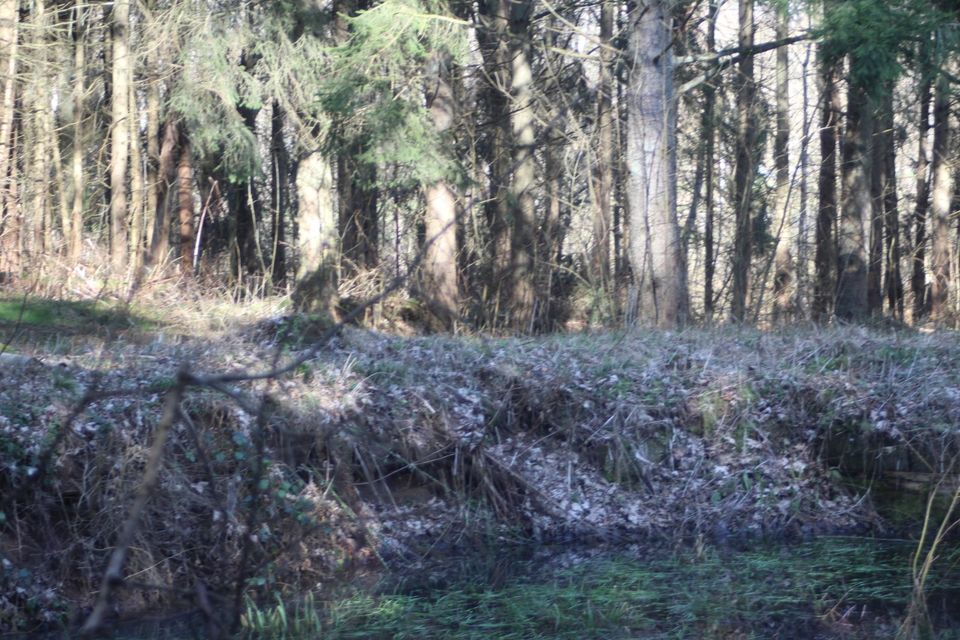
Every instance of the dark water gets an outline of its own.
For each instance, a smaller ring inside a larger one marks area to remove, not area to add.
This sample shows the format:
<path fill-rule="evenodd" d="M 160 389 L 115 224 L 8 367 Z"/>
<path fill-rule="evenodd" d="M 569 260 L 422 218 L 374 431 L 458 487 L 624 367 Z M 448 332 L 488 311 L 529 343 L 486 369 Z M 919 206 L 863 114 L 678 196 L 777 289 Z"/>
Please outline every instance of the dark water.
<path fill-rule="evenodd" d="M 911 542 L 854 538 L 825 538 L 805 543 L 749 544 L 722 548 L 694 545 L 674 548 L 622 545 L 615 547 L 517 547 L 487 548 L 410 563 L 368 582 L 337 585 L 337 595 L 270 597 L 245 612 L 245 638 L 461 638 L 482 639 L 570 638 L 894 638 L 911 596 L 911 557 L 916 547 Z M 928 605 L 935 638 L 960 638 L 960 550 L 954 545 L 943 550 L 928 581 Z M 124 639 L 206 638 L 201 617 L 182 616 L 172 619 L 123 623 L 105 637 Z"/>

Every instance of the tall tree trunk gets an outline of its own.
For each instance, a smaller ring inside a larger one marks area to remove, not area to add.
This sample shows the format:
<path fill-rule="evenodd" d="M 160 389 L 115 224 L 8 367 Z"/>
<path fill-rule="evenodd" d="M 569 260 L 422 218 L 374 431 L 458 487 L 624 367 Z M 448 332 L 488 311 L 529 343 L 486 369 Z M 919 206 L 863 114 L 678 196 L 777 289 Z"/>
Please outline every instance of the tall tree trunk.
<path fill-rule="evenodd" d="M 159 151 L 158 162 L 158 174 L 156 184 L 156 208 L 153 212 L 154 216 L 153 233 L 151 240 L 150 262 L 154 264 L 164 264 L 168 257 L 171 223 L 171 218 L 169 206 L 169 196 L 170 190 L 177 178 L 177 161 L 176 156 L 179 137 L 179 126 L 174 116 L 168 116 L 163 128 L 162 140 Z"/>
<path fill-rule="evenodd" d="M 131 70 L 129 89 L 130 111 L 131 117 L 129 118 L 130 152 L 130 256 L 135 271 L 139 269 L 143 262 L 144 252 L 144 229 L 145 183 L 139 122 L 140 122 L 136 87 L 132 65 Z"/>
<path fill-rule="evenodd" d="M 120 272 L 126 268 L 128 261 L 128 236 L 127 183 L 129 148 L 129 42 L 129 22 L 130 0 L 115 0 L 113 5 L 111 38 L 112 42 L 112 86 L 110 168 L 111 253 L 112 265 L 115 271 Z"/>
<path fill-rule="evenodd" d="M 337 301 L 339 250 L 340 239 L 334 202 L 335 198 L 331 162 L 318 150 L 311 150 L 298 161 L 296 168 L 297 209 L 297 264 L 296 273 L 297 283 L 293 295 L 294 307 L 302 312 L 317 311 L 326 313 L 330 318 L 334 317 Z"/>
<path fill-rule="evenodd" d="M 795 303 L 798 316 L 809 317 L 810 311 L 807 307 L 807 301 L 811 299 L 809 293 L 808 228 L 809 196 L 809 149 L 811 137 L 811 124 L 809 94 L 809 72 L 812 44 L 806 43 L 801 75 L 802 81 L 802 135 L 800 149 L 800 183 L 798 224 L 797 263 L 797 294 Z M 808 15 L 808 28 L 812 28 L 812 16 Z"/>
<path fill-rule="evenodd" d="M 73 98 L 74 119 L 73 126 L 73 141 L 71 161 L 71 174 L 73 197 L 71 208 L 70 236 L 68 240 L 68 258 L 72 261 L 78 260 L 82 251 L 83 214 L 86 183 L 84 168 L 84 128 L 86 84 L 85 80 L 86 66 L 87 12 L 85 0 L 76 0 L 74 11 L 74 25 L 73 29 L 74 47 L 74 71 Z"/>
<path fill-rule="evenodd" d="M 930 300 L 930 315 L 933 322 L 942 323 L 947 319 L 949 298 L 951 245 L 952 237 L 950 226 L 951 202 L 953 191 L 953 180 L 952 163 L 950 158 L 952 133 L 950 108 L 951 90 L 950 81 L 945 73 L 937 79 L 934 106 L 934 133 L 932 166 L 931 213 L 931 256 L 930 265 L 931 277 Z"/>
<path fill-rule="evenodd" d="M 153 246 L 156 229 L 160 178 L 159 173 L 161 124 L 159 53 L 156 47 L 149 47 L 147 56 L 146 105 L 145 119 L 146 123 L 145 214 L 146 218 L 145 233 L 146 252 L 145 263 L 149 264 L 155 258 Z M 147 2 L 148 9 L 145 13 L 145 20 L 148 28 L 154 20 L 152 12 L 153 0 Z"/>
<path fill-rule="evenodd" d="M 536 161 L 535 154 L 535 118 L 533 100 L 533 73 L 530 46 L 530 17 L 533 7 L 533 0 L 511 3 L 511 30 L 511 124 L 513 147 L 512 161 L 513 173 L 510 193 L 511 217 L 513 224 L 511 251 L 511 313 L 513 326 L 521 331 L 533 329 L 535 302 L 536 225 L 535 204 Z"/>
<path fill-rule="evenodd" d="M 744 322 L 750 285 L 750 273 L 752 250 L 752 197 L 754 173 L 754 158 L 756 143 L 756 119 L 755 106 L 754 59 L 752 54 L 743 54 L 738 65 L 737 86 L 737 149 L 734 181 L 736 214 L 733 265 L 732 318 L 738 322 Z M 739 34 L 738 41 L 740 49 L 748 49 L 753 46 L 755 29 L 753 12 L 754 0 L 739 0 Z"/>
<path fill-rule="evenodd" d="M 613 139 L 613 93 L 614 89 L 613 46 L 614 14 L 617 7 L 613 0 L 602 0 L 600 18 L 600 78 L 598 87 L 597 108 L 598 152 L 594 172 L 596 203 L 593 220 L 592 273 L 593 286 L 605 290 L 610 284 L 610 241 L 612 210 L 614 150 Z"/>
<path fill-rule="evenodd" d="M 904 317 L 904 293 L 901 266 L 901 252 L 900 229 L 896 169 L 896 154 L 894 128 L 893 95 L 894 87 L 891 82 L 885 89 L 884 100 L 880 113 L 882 134 L 879 141 L 880 154 L 876 157 L 882 165 L 881 188 L 885 233 L 884 289 L 889 309 L 894 317 L 902 321 Z"/>
<path fill-rule="evenodd" d="M 443 330 L 451 330 L 458 315 L 459 298 L 457 264 L 457 232 L 456 197 L 450 185 L 442 179 L 425 187 L 426 210 L 425 217 L 426 246 L 423 267 L 423 290 L 429 310 Z M 455 113 L 454 94 L 449 81 L 450 56 L 435 51 L 429 63 L 427 104 L 434 127 L 441 139 L 446 137 L 453 123 Z"/>
<path fill-rule="evenodd" d="M 0 72 L 2 72 L 2 97 L 0 97 L 0 273 L 19 271 L 20 235 L 20 210 L 17 200 L 13 196 L 14 187 L 11 176 L 14 161 L 14 149 L 13 140 L 16 97 L 19 30 L 18 26 L 19 12 L 19 0 L 0 0 Z"/>
<path fill-rule="evenodd" d="M 776 133 L 774 149 L 774 159 L 776 170 L 775 224 L 776 244 L 774 263 L 774 321 L 791 320 L 796 316 L 795 310 L 797 276 L 793 253 L 793 235 L 789 212 L 789 203 L 791 189 L 789 163 L 790 102 L 789 85 L 789 48 L 783 45 L 776 51 Z M 789 35 L 789 16 L 787 2 L 777 4 L 777 39 L 786 39 Z"/>
<path fill-rule="evenodd" d="M 490 310 L 488 322 L 496 327 L 500 322 L 499 309 L 509 289 L 510 252 L 512 232 L 509 223 L 509 184 L 511 164 L 510 143 L 510 105 L 507 98 L 510 91 L 510 58 L 507 44 L 509 39 L 509 4 L 507 0 L 478 0 L 479 22 L 477 37 L 483 59 L 481 99 L 485 112 L 485 119 L 491 123 L 480 152 L 488 167 L 489 191 L 485 206 L 485 211 L 489 233 L 488 253 L 485 257 L 489 273 L 490 290 L 483 300 L 484 308 Z"/>
<path fill-rule="evenodd" d="M 279 101 L 274 100 L 272 108 L 271 121 L 271 153 L 273 168 L 273 249 L 270 262 L 272 283 L 276 286 L 282 286 L 286 279 L 287 265 L 286 242 L 286 217 L 289 207 L 289 157 L 284 140 L 284 113 Z"/>
<path fill-rule="evenodd" d="M 867 283 L 867 309 L 870 316 L 879 316 L 882 312 L 883 292 L 882 288 L 884 232 L 883 197 L 883 179 L 884 171 L 882 159 L 883 150 L 881 145 L 883 120 L 880 110 L 882 103 L 878 100 L 883 91 L 877 93 L 876 107 L 873 111 L 871 121 L 873 131 L 870 137 L 870 180 L 872 215 L 868 222 L 868 235 L 869 241 Z"/>
<path fill-rule="evenodd" d="M 43 255 L 50 246 L 49 235 L 52 231 L 50 201 L 51 170 L 49 141 L 45 131 L 46 113 L 49 108 L 49 67 L 47 56 L 49 49 L 46 42 L 49 26 L 45 0 L 34 4 L 30 17 L 29 46 L 37 50 L 36 56 L 29 60 L 28 84 L 24 104 L 27 110 L 24 120 L 23 137 L 25 178 L 24 185 L 24 197 L 28 205 L 30 228 L 30 251 L 34 264 L 42 266 Z"/>
<path fill-rule="evenodd" d="M 837 137 L 839 119 L 842 109 L 837 83 L 838 77 L 838 66 L 835 61 L 827 59 L 822 48 L 818 51 L 818 79 L 821 109 L 820 130 L 820 161 L 818 183 L 819 201 L 816 225 L 815 256 L 815 282 L 813 306 L 814 319 L 821 322 L 827 319 L 835 303 L 836 283 L 835 276 L 836 262 L 835 227 L 837 223 Z"/>
<path fill-rule="evenodd" d="M 926 245 L 926 221 L 929 208 L 930 189 L 928 141 L 930 127 L 929 122 L 932 85 L 930 77 L 931 71 L 928 65 L 921 64 L 922 79 L 920 85 L 918 129 L 918 146 L 916 180 L 916 197 L 914 213 L 914 237 L 911 264 L 911 290 L 913 295 L 912 318 L 914 323 L 919 322 L 926 312 L 926 275 L 925 271 Z M 927 61 L 928 56 L 924 55 L 920 61 Z"/>
<path fill-rule="evenodd" d="M 627 121 L 626 163 L 627 167 L 627 197 L 630 219 L 630 255 L 639 308 L 636 315 L 641 322 L 662 327 L 675 327 L 686 322 L 688 309 L 686 277 L 681 254 L 679 227 L 676 208 L 676 115 L 673 92 L 673 72 L 671 20 L 668 1 L 648 0 L 634 10 L 630 32 L 630 54 L 628 59 L 633 61 L 626 95 Z"/>
<path fill-rule="evenodd" d="M 706 188 L 705 199 L 704 248 L 704 321 L 708 324 L 712 322 L 714 313 L 714 292 L 713 285 L 716 259 L 714 234 L 715 204 L 714 176 L 715 168 L 715 148 L 716 86 L 715 81 L 706 83 L 704 90 L 704 112 L 701 126 L 705 140 L 705 182 Z M 708 7 L 708 14 L 706 44 L 708 53 L 716 52 L 716 28 L 718 8 L 718 0 L 710 0 Z"/>
<path fill-rule="evenodd" d="M 193 173 L 192 158 L 192 149 L 190 141 L 185 131 L 181 128 L 180 135 L 177 174 L 178 187 L 177 191 L 179 230 L 180 273 L 191 276 L 194 272 L 194 255 L 196 236 L 194 225 Z"/>
<path fill-rule="evenodd" d="M 838 276 L 836 300 L 836 316 L 844 320 L 858 321 L 865 319 L 868 314 L 867 296 L 868 256 L 868 227 L 872 221 L 873 213 L 870 185 L 870 150 L 873 127 L 870 102 L 866 88 L 857 81 L 857 67 L 861 62 L 851 55 L 847 103 L 846 129 L 842 146 L 842 200 L 840 224 L 838 238 Z"/>

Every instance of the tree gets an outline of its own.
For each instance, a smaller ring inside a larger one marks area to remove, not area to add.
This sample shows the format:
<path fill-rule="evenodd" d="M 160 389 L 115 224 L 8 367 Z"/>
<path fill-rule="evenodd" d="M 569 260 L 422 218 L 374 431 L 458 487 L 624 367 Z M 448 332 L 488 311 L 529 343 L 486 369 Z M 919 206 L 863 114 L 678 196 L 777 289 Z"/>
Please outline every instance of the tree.
<path fill-rule="evenodd" d="M 733 266 L 732 318 L 738 322 L 744 322 L 750 285 L 749 281 L 753 240 L 753 218 L 752 213 L 756 144 L 756 127 L 754 69 L 754 58 L 752 53 L 746 52 L 740 56 L 736 85 L 737 105 L 737 147 L 734 183 L 736 215 Z M 739 20 L 738 43 L 741 50 L 749 51 L 754 46 L 754 33 L 753 0 L 739 0 Z"/>
<path fill-rule="evenodd" d="M 680 235 L 675 202 L 676 178 L 675 174 L 676 154 L 675 138 L 676 116 L 673 92 L 673 73 L 671 16 L 666 0 L 649 0 L 638 4 L 630 16 L 629 59 L 633 61 L 625 94 L 627 116 L 626 149 L 627 182 L 626 189 L 630 219 L 630 257 L 639 308 L 636 315 L 641 322 L 662 327 L 675 327 L 686 323 L 688 309 L 686 276 L 681 254 Z"/>
<path fill-rule="evenodd" d="M 425 186 L 425 227 L 426 243 L 423 267 L 423 287 L 429 310 L 443 329 L 450 330 L 458 315 L 459 300 L 457 260 L 457 224 L 456 197 L 448 180 L 437 180 Z M 426 101 L 437 135 L 442 139 L 447 138 L 454 121 L 455 97 L 449 80 L 451 59 L 448 53 L 437 51 L 429 59 L 427 76 Z"/>
<path fill-rule="evenodd" d="M 776 245 L 774 263 L 774 316 L 776 320 L 788 319 L 793 316 L 796 297 L 796 265 L 794 261 L 789 218 L 789 206 L 791 187 L 789 165 L 790 100 L 789 89 L 789 59 L 787 46 L 776 49 L 776 135 L 774 149 L 774 161 L 776 169 L 775 228 Z M 789 15 L 787 1 L 777 4 L 777 39 L 784 40 L 789 36 Z"/>
<path fill-rule="evenodd" d="M 815 269 L 816 274 L 813 307 L 814 317 L 820 321 L 826 320 L 833 307 L 835 292 L 836 247 L 835 242 L 835 231 L 837 216 L 837 135 L 839 119 L 842 109 L 837 83 L 838 75 L 838 64 L 824 44 L 818 50 L 818 81 L 820 96 L 820 131 L 819 202 L 816 226 Z"/>
<path fill-rule="evenodd" d="M 950 108 L 951 90 L 949 75 L 953 70 L 952 65 L 937 78 L 934 102 L 934 129 L 931 201 L 931 261 L 930 315 L 935 322 L 942 323 L 947 319 L 950 281 L 951 246 L 955 239 L 951 231 L 951 215 L 953 191 L 953 163 L 950 158 L 952 133 Z"/>
<path fill-rule="evenodd" d="M 867 299 L 867 228 L 873 216 L 873 204 L 870 191 L 870 140 L 872 133 L 871 107 L 866 86 L 858 77 L 858 65 L 863 63 L 857 58 L 851 58 L 846 115 L 846 126 L 842 146 L 842 190 L 841 213 L 838 237 L 838 272 L 835 314 L 841 319 L 858 321 L 866 318 L 868 312 Z"/>
<path fill-rule="evenodd" d="M 130 0 L 116 0 L 113 6 L 111 40 L 112 44 L 111 121 L 110 169 L 111 255 L 113 267 L 118 273 L 126 268 L 128 259 L 127 190 L 129 146 L 129 101 L 130 55 L 129 50 Z"/>
<path fill-rule="evenodd" d="M 513 174 L 510 186 L 510 215 L 513 225 L 511 237 L 510 270 L 511 313 L 513 326 L 521 331 L 532 329 L 535 307 L 535 241 L 536 221 L 534 188 L 536 183 L 535 134 L 535 117 L 533 105 L 533 72 L 530 56 L 530 19 L 534 4 L 534 0 L 520 0 L 510 3 L 510 29 L 509 54 L 511 62 L 510 111 Z"/>

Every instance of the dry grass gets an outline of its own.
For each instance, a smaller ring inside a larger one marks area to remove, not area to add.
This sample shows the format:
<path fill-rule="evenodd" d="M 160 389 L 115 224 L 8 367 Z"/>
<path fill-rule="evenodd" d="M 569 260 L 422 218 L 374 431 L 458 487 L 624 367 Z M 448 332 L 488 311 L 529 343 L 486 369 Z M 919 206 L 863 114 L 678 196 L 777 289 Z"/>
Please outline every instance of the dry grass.
<path fill-rule="evenodd" d="M 180 599 L 197 602 L 199 590 L 213 598 L 230 595 L 246 539 L 254 541 L 250 589 L 310 588 L 356 562 L 484 536 L 505 539 L 687 535 L 718 538 L 777 533 L 805 534 L 881 527 L 868 496 L 844 489 L 832 466 L 879 476 L 889 464 L 935 472 L 957 450 L 960 415 L 960 340 L 953 334 L 878 333 L 854 328 L 767 333 L 732 329 L 564 335 L 533 339 L 403 338 L 347 328 L 320 356 L 276 381 L 240 384 L 238 392 L 271 397 L 261 432 L 256 417 L 225 396 L 208 391 L 191 391 L 164 453 L 164 467 L 125 567 L 128 583 L 117 603 L 121 613 L 168 606 Z M 262 370 L 306 347 L 295 338 L 312 335 L 309 319 L 280 319 L 281 299 L 238 313 L 225 302 L 201 300 L 189 304 L 159 295 L 150 304 L 167 325 L 134 341 L 74 342 L 57 357 L 37 351 L 41 362 L 5 370 L 0 393 L 0 556 L 0 630 L 78 615 L 89 604 L 140 480 L 162 396 L 182 361 L 199 371 Z M 64 423 L 81 398 L 93 388 L 118 392 L 96 397 L 73 421 Z M 249 504 L 256 498 L 262 509 L 250 531 Z M 53 454 L 48 468 L 37 463 L 47 449 Z M 257 455 L 261 435 L 264 460 Z"/>

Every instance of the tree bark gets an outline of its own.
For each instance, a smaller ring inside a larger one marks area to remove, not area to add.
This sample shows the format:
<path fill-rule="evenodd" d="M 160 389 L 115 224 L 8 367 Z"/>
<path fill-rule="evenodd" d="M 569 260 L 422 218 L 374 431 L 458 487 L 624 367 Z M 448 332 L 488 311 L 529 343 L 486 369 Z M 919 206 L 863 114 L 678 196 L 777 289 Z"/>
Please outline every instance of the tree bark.
<path fill-rule="evenodd" d="M 511 217 L 513 224 L 511 251 L 511 306 L 512 326 L 522 331 L 532 330 L 536 300 L 535 294 L 536 228 L 535 199 L 536 168 L 535 147 L 535 118 L 533 102 L 533 71 L 530 56 L 530 16 L 533 6 L 532 0 L 511 3 L 510 28 L 510 53 L 512 62 L 511 85 L 511 105 L 512 157 L 513 174 L 510 190 Z"/>
<path fill-rule="evenodd" d="M 112 88 L 110 166 L 111 260 L 114 270 L 118 273 L 126 269 L 128 261 L 128 231 L 127 188 L 129 145 L 129 18 L 130 0 L 115 0 L 113 5 L 111 31 L 112 49 Z"/>
<path fill-rule="evenodd" d="M 450 185 L 446 181 L 441 180 L 425 186 L 426 211 L 425 218 L 426 245 L 423 266 L 423 291 L 429 311 L 442 330 L 451 330 L 458 315 L 459 300 L 457 262 L 457 232 L 456 197 Z M 453 123 L 455 113 L 454 94 L 449 81 L 450 56 L 436 51 L 431 57 L 427 75 L 428 79 L 427 104 L 435 130 L 442 139 L 446 137 Z"/>
<path fill-rule="evenodd" d="M 925 260 L 926 255 L 926 221 L 929 208 L 930 188 L 928 142 L 930 126 L 929 122 L 932 85 L 929 66 L 921 64 L 922 79 L 920 85 L 918 128 L 918 146 L 916 180 L 916 197 L 913 220 L 914 224 L 914 237 L 911 264 L 911 290 L 913 295 L 912 318 L 914 323 L 919 322 L 927 313 Z M 926 61 L 928 56 L 924 55 L 920 61 Z"/>
<path fill-rule="evenodd" d="M 13 153 L 14 149 L 13 140 L 16 97 L 19 30 L 18 26 L 19 12 L 19 0 L 0 0 L 0 70 L 2 70 L 2 97 L 0 97 L 0 253 L 0 274 L 8 271 L 15 273 L 20 269 L 20 223 L 21 213 L 17 200 L 13 195 L 14 189 L 11 176 L 14 160 Z"/>
<path fill-rule="evenodd" d="M 789 49 L 785 46 L 777 49 L 776 56 L 776 133 L 774 149 L 774 160 L 776 173 L 775 223 L 776 248 L 774 262 L 774 321 L 789 321 L 796 317 L 796 266 L 793 254 L 793 235 L 789 212 L 789 203 L 791 189 L 789 163 L 790 102 L 789 85 Z M 789 18 L 787 2 L 777 4 L 777 39 L 786 39 L 789 35 Z"/>
<path fill-rule="evenodd" d="M 180 273 L 186 275 L 193 275 L 195 266 L 194 261 L 194 254 L 196 235 L 194 224 L 194 211 L 192 149 L 190 141 L 185 131 L 181 128 L 179 144 L 179 156 L 177 170 L 177 192 L 179 231 Z"/>
<path fill-rule="evenodd" d="M 134 81 L 134 71 L 131 64 L 130 72 L 129 95 L 129 108 L 131 116 L 129 120 L 130 152 L 130 257 L 135 273 L 142 265 L 144 254 L 144 219 L 145 181 L 143 169 L 142 149 L 139 124 L 140 120 L 137 99 L 136 85 Z"/>
<path fill-rule="evenodd" d="M 73 98 L 74 119 L 73 126 L 73 143 L 71 161 L 71 175 L 73 196 L 71 208 L 71 232 L 68 242 L 68 259 L 74 262 L 78 260 L 82 251 L 82 241 L 84 202 L 86 183 L 84 168 L 84 128 L 86 84 L 85 80 L 86 66 L 87 12 L 85 0 L 76 0 L 74 11 L 75 22 L 73 31 L 74 45 L 74 71 Z"/>
<path fill-rule="evenodd" d="M 630 222 L 630 251 L 638 308 L 636 316 L 642 323 L 664 327 L 675 327 L 685 323 L 688 309 L 686 276 L 681 254 L 679 227 L 676 208 L 676 114 L 673 96 L 673 76 L 671 19 L 668 4 L 663 0 L 649 0 L 639 4 L 633 12 L 630 33 L 630 54 L 628 59 L 633 61 L 626 94 L 627 123 L 626 148 L 627 188 Z"/>
<path fill-rule="evenodd" d="M 756 143 L 756 128 L 754 68 L 753 54 L 746 54 L 741 56 L 738 66 L 737 84 L 737 149 L 734 181 L 736 214 L 733 265 L 732 318 L 738 322 L 744 322 L 749 292 L 752 249 L 752 199 L 754 172 L 754 158 Z M 739 48 L 748 50 L 753 47 L 755 29 L 753 11 L 753 0 L 739 0 Z"/>
<path fill-rule="evenodd" d="M 934 128 L 931 201 L 931 227 L 930 231 L 931 247 L 930 269 L 931 273 L 930 302 L 930 318 L 937 323 L 944 323 L 947 319 L 949 308 L 950 265 L 952 236 L 950 227 L 951 201 L 953 194 L 953 178 L 952 163 L 950 158 L 952 130 L 950 119 L 951 86 L 946 74 L 941 74 L 936 83 L 934 106 Z"/>
<path fill-rule="evenodd" d="M 816 225 L 815 258 L 815 282 L 813 306 L 813 314 L 816 321 L 823 322 L 828 318 L 835 301 L 836 283 L 835 276 L 836 262 L 835 227 L 837 222 L 837 136 L 839 117 L 842 112 L 840 93 L 837 89 L 838 66 L 835 61 L 827 59 L 821 47 L 818 53 L 818 81 L 820 93 L 821 116 L 820 125 L 820 161 L 818 183 L 819 201 Z"/>
<path fill-rule="evenodd" d="M 868 316 L 867 284 L 868 266 L 868 229 L 873 217 L 873 210 L 870 186 L 870 150 L 872 134 L 871 107 L 866 88 L 856 81 L 856 66 L 861 62 L 851 55 L 850 65 L 851 71 L 848 92 L 846 126 L 842 148 L 842 200 L 840 224 L 838 238 L 838 276 L 835 313 L 838 318 L 849 321 L 862 321 Z"/>
<path fill-rule="evenodd" d="M 597 121 L 598 147 L 593 179 L 595 185 L 596 203 L 593 220 L 592 273 L 593 287 L 606 290 L 610 283 L 610 242 L 612 211 L 614 151 L 613 138 L 613 93 L 614 89 L 613 48 L 614 17 L 616 6 L 613 0 L 602 0 L 600 12 L 600 75 L 597 102 Z"/>
<path fill-rule="evenodd" d="M 882 165 L 881 188 L 885 233 L 884 289 L 890 313 L 898 320 L 904 320 L 904 291 L 901 267 L 901 247 L 896 165 L 896 152 L 894 131 L 893 92 L 894 88 L 892 82 L 885 90 L 883 107 L 881 111 L 882 119 L 880 145 L 881 153 L 878 157 Z"/>
<path fill-rule="evenodd" d="M 319 150 L 312 150 L 299 160 L 296 169 L 297 209 L 297 263 L 296 274 L 297 282 L 293 296 L 294 305 L 297 310 L 305 312 L 319 311 L 327 314 L 330 319 L 334 317 L 337 301 L 339 246 L 338 222 L 334 205 L 335 198 L 331 164 Z"/>
<path fill-rule="evenodd" d="M 714 313 L 714 292 L 713 285 L 716 259 L 714 234 L 715 204 L 714 176 L 715 168 L 715 151 L 716 83 L 707 82 L 704 89 L 704 111 L 702 123 L 702 129 L 706 147 L 704 160 L 705 168 L 705 212 L 704 235 L 704 321 L 708 324 L 712 322 Z M 718 0 L 709 0 L 706 43 L 708 53 L 716 52 L 716 27 L 718 8 Z"/>
<path fill-rule="evenodd" d="M 500 324 L 499 309 L 509 290 L 510 249 L 512 242 L 512 230 L 509 224 L 509 187 L 511 163 L 510 142 L 510 105 L 508 99 L 510 88 L 511 66 L 508 48 L 509 30 L 509 5 L 507 0 L 478 0 L 479 24 L 476 32 L 483 61 L 482 103 L 485 109 L 485 119 L 490 123 L 480 146 L 480 152 L 488 169 L 489 189 L 485 207 L 489 237 L 486 260 L 490 288 L 482 301 L 488 317 L 488 323 L 494 326 Z"/>
<path fill-rule="evenodd" d="M 274 100 L 272 108 L 271 119 L 271 154 L 273 169 L 273 221 L 272 225 L 273 235 L 273 249 L 270 262 L 272 283 L 276 286 L 282 286 L 286 280 L 287 267 L 286 218 L 289 207 L 289 157 L 284 140 L 284 113 L 279 101 Z"/>
<path fill-rule="evenodd" d="M 151 264 L 163 264 L 168 258 L 171 221 L 168 204 L 170 190 L 177 178 L 177 162 L 176 155 L 179 136 L 179 126 L 174 116 L 169 116 L 163 128 L 163 134 L 159 152 L 158 177 L 156 184 L 156 208 L 154 212 L 155 221 L 153 227 L 153 235 L 151 241 Z"/>

